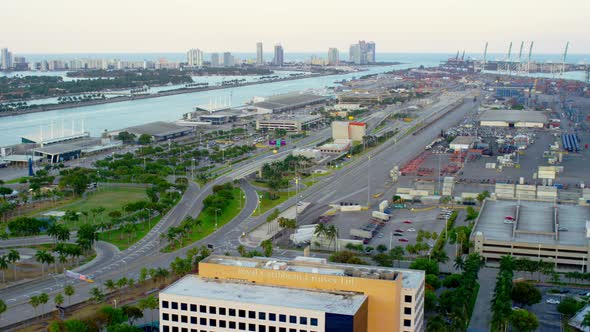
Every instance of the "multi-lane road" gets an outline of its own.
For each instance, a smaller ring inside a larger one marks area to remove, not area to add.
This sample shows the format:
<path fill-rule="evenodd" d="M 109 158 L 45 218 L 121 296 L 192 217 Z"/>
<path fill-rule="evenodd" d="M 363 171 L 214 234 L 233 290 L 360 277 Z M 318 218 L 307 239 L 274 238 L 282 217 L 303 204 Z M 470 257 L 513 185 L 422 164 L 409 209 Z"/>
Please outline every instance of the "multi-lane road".
<path fill-rule="evenodd" d="M 201 211 L 204 198 L 210 194 L 214 185 L 241 178 L 259 169 L 264 163 L 287 156 L 294 147 L 286 147 L 276 154 L 264 154 L 233 166 L 231 171 L 200 188 L 192 182 L 180 202 L 164 216 L 161 220 L 144 238 L 128 249 L 121 252 L 112 246 L 101 242 L 97 244 L 97 259 L 76 270 L 81 273 L 92 275 L 96 282 L 92 284 L 67 279 L 59 275 L 14 286 L 0 290 L 0 297 L 8 303 L 8 310 L 0 321 L 0 326 L 5 326 L 31 317 L 35 314 L 28 302 L 30 297 L 45 291 L 51 296 L 61 290 L 66 282 L 76 286 L 76 294 L 71 298 L 73 304 L 87 299 L 89 289 L 109 279 L 117 279 L 125 276 L 137 278 L 142 267 L 167 267 L 174 258 L 183 255 L 192 247 L 210 244 L 220 253 L 235 251 L 242 233 L 263 223 L 266 215 L 255 218 L 251 216 L 258 204 L 258 196 L 254 188 L 245 181 L 239 181 L 245 196 L 243 209 L 236 218 L 205 239 L 173 253 L 160 253 L 163 244 L 159 236 L 168 228 L 181 222 L 187 215 L 196 216 Z M 400 136 L 381 145 L 370 152 L 371 158 L 361 157 L 356 159 L 301 193 L 299 200 L 314 202 L 318 206 L 343 200 L 353 200 L 360 201 L 372 198 L 367 193 L 367 184 L 370 183 L 371 192 L 382 192 L 387 190 L 389 179 L 389 170 L 395 165 L 400 165 L 414 157 L 444 129 L 449 127 L 460 121 L 466 114 L 476 106 L 469 97 L 464 104 L 426 128 L 417 135 Z M 428 122 L 428 117 L 433 117 L 459 98 L 463 98 L 468 93 L 462 93 L 445 97 L 424 111 L 419 121 Z M 310 147 L 330 136 L 330 129 L 326 128 L 297 142 L 297 147 Z M 293 197 L 277 207 L 283 209 L 296 203 L 297 198 Z M 45 311 L 51 310 L 50 306 L 45 306 Z"/>

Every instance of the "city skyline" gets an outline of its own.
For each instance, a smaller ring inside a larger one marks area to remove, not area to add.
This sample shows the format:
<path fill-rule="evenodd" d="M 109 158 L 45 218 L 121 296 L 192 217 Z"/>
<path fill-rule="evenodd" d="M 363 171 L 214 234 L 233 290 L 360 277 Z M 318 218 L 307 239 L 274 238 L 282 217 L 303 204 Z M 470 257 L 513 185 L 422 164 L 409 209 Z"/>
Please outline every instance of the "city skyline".
<path fill-rule="evenodd" d="M 451 52 L 464 49 L 470 52 L 480 52 L 487 40 L 490 44 L 489 53 L 506 52 L 508 41 L 535 40 L 538 53 L 561 53 L 566 41 L 571 41 L 571 54 L 590 53 L 590 43 L 584 35 L 585 20 L 584 11 L 590 8 L 590 4 L 579 0 L 550 6 L 539 6 L 538 2 L 526 0 L 514 4 L 504 0 L 492 7 L 484 8 L 465 0 L 446 2 L 424 1 L 400 4 L 374 0 L 363 4 L 363 8 L 370 8 L 371 15 L 359 16 L 359 7 L 327 1 L 311 12 L 307 7 L 319 5 L 306 1 L 296 5 L 274 6 L 267 0 L 260 0 L 247 5 L 234 2 L 230 4 L 196 4 L 189 1 L 177 0 L 165 7 L 151 6 L 132 0 L 122 4 L 107 0 L 98 8 L 88 11 L 86 5 L 70 0 L 60 0 L 47 4 L 34 4 L 30 1 L 10 2 L 0 19 L 3 34 L 0 38 L 0 46 L 17 50 L 23 54 L 35 53 L 182 52 L 194 45 L 202 45 L 204 49 L 217 50 L 230 49 L 234 52 L 249 52 L 257 41 L 270 45 L 278 43 L 285 45 L 292 52 L 313 52 L 324 49 L 329 45 L 342 50 L 347 48 L 350 40 L 372 39 L 380 45 L 380 52 L 422 52 L 426 53 Z M 75 8 L 77 14 L 65 16 L 68 12 L 59 8 Z M 523 16 L 523 11 L 535 7 L 535 15 Z M 71 33 L 74 26 L 84 26 L 80 33 Z M 134 19 L 127 14 L 132 10 L 142 20 Z M 26 18 L 13 14 L 26 12 Z M 300 17 L 305 17 L 306 24 L 300 24 Z M 354 19 L 358 24 L 347 26 Z M 558 15 L 568 9 L 567 15 Z M 546 25 L 549 29 L 537 29 Z"/>

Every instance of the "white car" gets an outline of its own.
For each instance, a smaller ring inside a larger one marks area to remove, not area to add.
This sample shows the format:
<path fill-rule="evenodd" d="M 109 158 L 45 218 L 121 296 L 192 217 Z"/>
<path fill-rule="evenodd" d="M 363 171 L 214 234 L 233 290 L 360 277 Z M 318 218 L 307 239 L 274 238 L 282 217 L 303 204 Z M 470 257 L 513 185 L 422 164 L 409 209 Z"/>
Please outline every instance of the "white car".
<path fill-rule="evenodd" d="M 508 224 L 513 224 L 513 221 L 510 220 L 506 220 L 506 218 L 503 222 L 503 223 Z"/>
<path fill-rule="evenodd" d="M 410 228 L 405 231 L 409 232 L 413 232 L 417 231 L 413 228 Z"/>
<path fill-rule="evenodd" d="M 560 301 L 556 299 L 548 299 L 547 298 L 546 303 L 551 304 L 560 304 Z"/>

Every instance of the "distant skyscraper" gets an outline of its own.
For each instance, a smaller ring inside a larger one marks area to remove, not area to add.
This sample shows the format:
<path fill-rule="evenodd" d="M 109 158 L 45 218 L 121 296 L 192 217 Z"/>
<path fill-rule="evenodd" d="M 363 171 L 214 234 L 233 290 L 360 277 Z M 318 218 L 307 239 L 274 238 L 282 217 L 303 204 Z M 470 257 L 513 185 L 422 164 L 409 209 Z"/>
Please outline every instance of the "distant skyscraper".
<path fill-rule="evenodd" d="M 1 66 L 3 70 L 8 70 L 12 69 L 12 55 L 7 48 L 3 48 L 1 51 Z"/>
<path fill-rule="evenodd" d="M 279 44 L 280 45 L 275 45 L 274 50 L 274 52 L 273 65 L 278 66 L 283 66 L 284 62 L 284 52 L 283 47 Z"/>
<path fill-rule="evenodd" d="M 263 65 L 264 63 L 263 47 L 263 43 L 262 42 L 258 42 L 256 45 L 257 53 L 256 64 L 259 65 Z"/>
<path fill-rule="evenodd" d="M 230 52 L 225 52 L 223 55 L 223 64 L 225 67 L 229 67 L 234 66 L 234 58 Z"/>
<path fill-rule="evenodd" d="M 372 64 L 376 62 L 376 55 L 375 57 L 376 51 L 376 45 L 374 42 L 370 42 L 366 44 L 367 46 L 366 51 L 367 49 L 367 62 Z"/>
<path fill-rule="evenodd" d="M 368 43 L 364 41 L 359 41 L 358 43 L 350 46 L 349 53 L 349 61 L 358 64 L 362 65 L 371 63 L 375 63 L 375 49 L 376 47 L 374 42 L 370 42 Z"/>
<path fill-rule="evenodd" d="M 212 53 L 211 56 L 211 66 L 214 67 L 218 67 L 220 65 L 220 61 L 219 54 L 217 53 Z"/>
<path fill-rule="evenodd" d="M 328 53 L 328 64 L 331 65 L 338 65 L 339 63 L 339 52 L 337 48 L 329 48 Z"/>
<path fill-rule="evenodd" d="M 190 49 L 187 53 L 187 62 L 189 67 L 202 67 L 203 63 L 203 53 L 201 50 L 197 49 Z"/>

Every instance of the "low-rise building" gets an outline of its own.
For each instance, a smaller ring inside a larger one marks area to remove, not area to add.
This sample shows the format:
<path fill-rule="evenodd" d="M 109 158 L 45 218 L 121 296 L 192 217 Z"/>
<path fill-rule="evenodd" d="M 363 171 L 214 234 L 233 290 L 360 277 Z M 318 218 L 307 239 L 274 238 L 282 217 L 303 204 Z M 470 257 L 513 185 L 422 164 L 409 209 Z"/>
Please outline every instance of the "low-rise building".
<path fill-rule="evenodd" d="M 477 140 L 477 137 L 471 136 L 457 136 L 450 144 L 449 146 L 451 150 L 458 151 L 467 150 L 472 148 L 474 144 Z"/>
<path fill-rule="evenodd" d="M 486 199 L 476 220 L 471 237 L 474 244 L 473 250 L 483 256 L 486 261 L 498 261 L 502 256 L 506 255 L 533 260 L 553 263 L 557 269 L 568 270 L 587 271 L 590 248 L 590 224 L 587 220 L 590 213 L 590 207 L 576 205 L 556 204 L 552 202 L 545 202 L 522 200 L 496 200 Z"/>
<path fill-rule="evenodd" d="M 319 123 L 322 121 L 322 117 L 318 115 L 306 115 L 308 116 L 284 117 L 279 117 L 275 116 L 268 119 L 261 119 L 256 121 L 256 130 L 269 131 L 279 129 L 283 129 L 289 132 L 299 132 Z"/>
<path fill-rule="evenodd" d="M 544 113 L 537 111 L 507 110 L 497 110 L 491 109 L 485 111 L 479 116 L 480 126 L 499 127 L 509 127 L 542 128 L 547 124 L 548 120 L 547 116 Z"/>
<path fill-rule="evenodd" d="M 187 276 L 160 292 L 160 331 L 168 332 L 188 330 L 225 331 L 232 330 L 278 332 L 324 331 L 355 332 L 423 331 L 424 293 L 424 271 L 329 263 L 324 259 L 301 257 L 289 261 L 273 258 L 251 258 L 220 256 L 212 256 L 199 263 L 199 276 Z"/>

